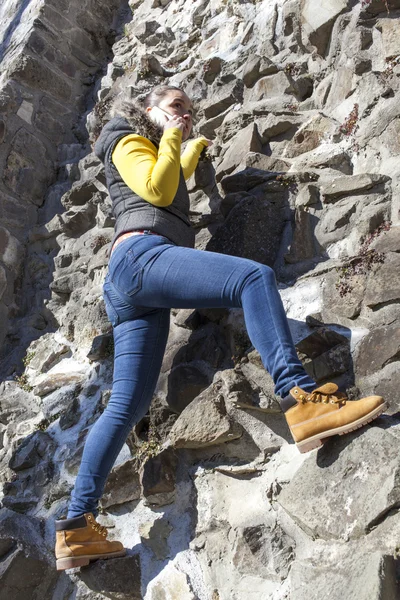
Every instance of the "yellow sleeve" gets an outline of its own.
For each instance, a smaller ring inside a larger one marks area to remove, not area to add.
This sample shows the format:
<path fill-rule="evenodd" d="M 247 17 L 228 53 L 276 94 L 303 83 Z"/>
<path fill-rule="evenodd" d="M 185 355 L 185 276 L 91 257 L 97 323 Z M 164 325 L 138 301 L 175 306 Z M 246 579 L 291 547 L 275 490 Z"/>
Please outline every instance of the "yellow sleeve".
<path fill-rule="evenodd" d="M 181 156 L 181 164 L 185 180 L 186 180 L 192 175 L 195 170 L 201 153 L 204 147 L 207 147 L 208 145 L 206 138 L 201 137 L 196 139 L 189 142 L 186 147 L 185 150 Z"/>
<path fill-rule="evenodd" d="M 182 136 L 180 129 L 174 127 L 165 130 L 160 141 L 158 152 L 154 144 L 147 139 L 136 134 L 131 134 L 123 137 L 117 144 L 112 154 L 112 160 L 124 181 L 134 192 L 147 201 L 159 207 L 164 207 L 171 204 L 177 192 L 180 175 L 180 156 Z"/>

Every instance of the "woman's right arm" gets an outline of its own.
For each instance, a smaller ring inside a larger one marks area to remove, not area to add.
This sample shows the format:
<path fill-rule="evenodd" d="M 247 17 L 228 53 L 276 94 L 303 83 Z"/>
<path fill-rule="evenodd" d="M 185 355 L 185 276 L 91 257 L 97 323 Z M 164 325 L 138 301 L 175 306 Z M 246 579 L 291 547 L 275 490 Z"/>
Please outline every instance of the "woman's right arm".
<path fill-rule="evenodd" d="M 178 188 L 180 175 L 180 157 L 182 137 L 182 130 L 177 127 L 170 127 L 165 129 L 160 142 L 158 152 L 155 146 L 147 139 L 136 134 L 127 135 L 118 142 L 112 154 L 112 160 L 127 186 L 145 200 L 159 207 L 164 207 L 171 204 L 176 194 Z"/>

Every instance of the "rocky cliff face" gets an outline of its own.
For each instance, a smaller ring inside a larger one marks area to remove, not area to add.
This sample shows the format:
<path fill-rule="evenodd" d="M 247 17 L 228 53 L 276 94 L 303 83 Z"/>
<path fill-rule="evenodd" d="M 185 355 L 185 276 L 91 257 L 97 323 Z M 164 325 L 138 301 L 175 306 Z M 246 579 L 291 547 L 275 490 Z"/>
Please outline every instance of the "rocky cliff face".
<path fill-rule="evenodd" d="M 394 600 L 398 596 L 400 520 L 399 448 L 400 232 L 399 209 L 400 173 L 400 0 L 226 0 L 222 1 L 144 0 L 119 1 L 9 0 L 2 4 L 0 158 L 3 176 L 0 188 L 0 330 L 3 382 L 0 387 L 0 474 L 3 490 L 0 518 L 0 598 L 193 600 L 314 599 Z M 162 372 L 149 415 L 132 432 L 110 477 L 102 503 L 101 522 L 131 550 L 126 558 L 100 562 L 80 571 L 56 574 L 53 555 L 54 518 L 64 515 L 87 432 L 107 404 L 112 380 L 112 338 L 101 295 L 113 222 L 102 166 L 90 150 L 111 101 L 123 89 L 130 88 L 134 98 L 163 82 L 182 86 L 197 105 L 196 130 L 216 141 L 189 182 L 192 221 L 197 231 L 197 248 L 249 257 L 274 267 L 298 351 L 309 373 L 319 381 L 335 380 L 352 395 L 380 392 L 391 402 L 388 414 L 357 433 L 328 441 L 320 451 L 301 456 L 293 445 L 269 378 L 248 339 L 240 310 L 175 310 Z"/>

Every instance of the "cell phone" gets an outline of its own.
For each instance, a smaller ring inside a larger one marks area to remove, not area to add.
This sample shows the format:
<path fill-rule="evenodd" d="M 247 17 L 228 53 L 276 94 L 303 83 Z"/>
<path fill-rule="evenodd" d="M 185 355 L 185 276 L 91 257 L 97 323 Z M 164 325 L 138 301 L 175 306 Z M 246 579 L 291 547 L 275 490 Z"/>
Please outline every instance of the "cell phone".
<path fill-rule="evenodd" d="M 167 119 L 167 121 L 171 119 L 173 115 L 170 114 L 165 111 L 159 107 L 155 105 L 152 109 L 152 112 L 158 125 L 163 126 L 165 125 L 166 121 Z"/>

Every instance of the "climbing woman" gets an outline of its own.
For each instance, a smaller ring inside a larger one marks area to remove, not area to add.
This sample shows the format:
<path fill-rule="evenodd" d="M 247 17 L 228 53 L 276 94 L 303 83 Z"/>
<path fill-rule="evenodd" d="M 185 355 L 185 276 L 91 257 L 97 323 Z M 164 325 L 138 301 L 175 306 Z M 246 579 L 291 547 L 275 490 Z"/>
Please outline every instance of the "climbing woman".
<path fill-rule="evenodd" d="M 296 354 L 272 268 L 248 259 L 194 249 L 195 233 L 189 221 L 189 198 L 185 182 L 194 172 L 202 150 L 213 143 L 202 136 L 190 141 L 181 155 L 181 144 L 189 138 L 192 127 L 192 103 L 184 91 L 172 86 L 159 86 L 146 96 L 142 106 L 132 101 L 120 101 L 111 120 L 105 125 L 95 145 L 95 153 L 104 162 L 108 188 L 116 221 L 108 270 L 104 284 L 104 299 L 107 313 L 113 327 L 115 352 L 112 394 L 106 408 L 88 434 L 67 517 L 56 521 L 56 555 L 58 570 L 85 565 L 94 559 L 121 556 L 126 552 L 121 543 L 106 540 L 106 529 L 96 522 L 99 501 L 108 475 L 131 429 L 148 411 L 158 378 L 168 337 L 170 308 L 195 308 L 242 307 L 250 341 L 260 354 L 263 364 L 274 380 L 276 394 L 281 398 L 281 406 L 299 452 L 306 452 L 321 445 L 324 438 L 354 430 L 379 416 L 387 406 L 381 397 L 373 396 L 350 402 L 332 382 L 319 387 L 306 373 Z"/>

